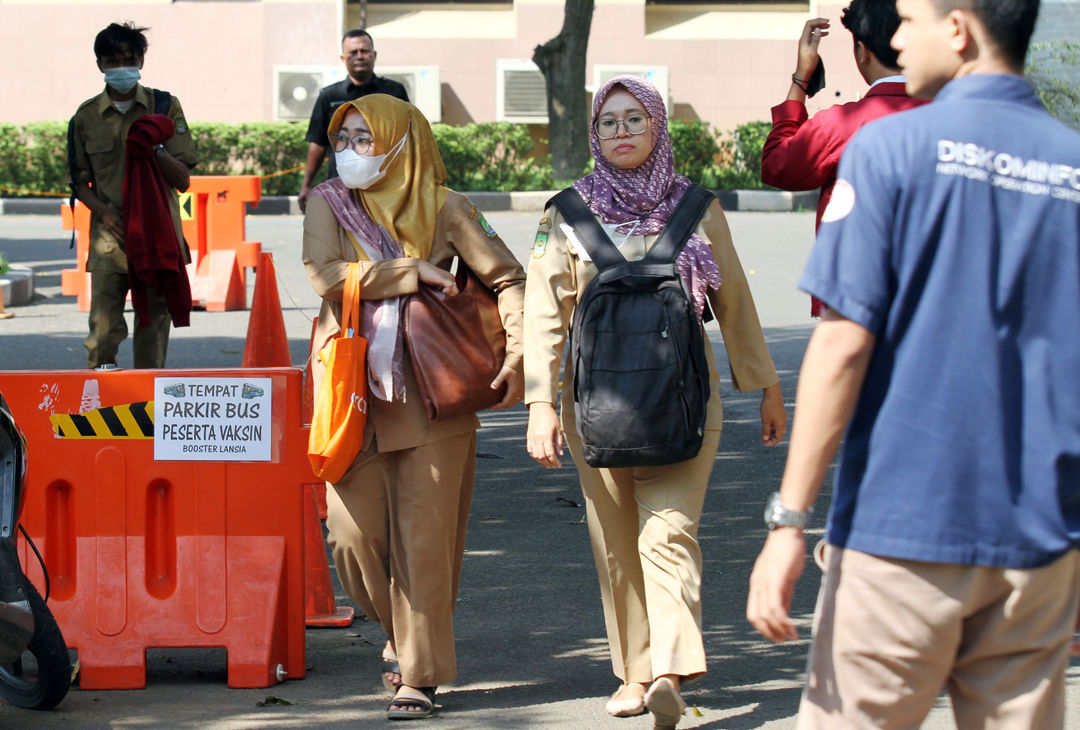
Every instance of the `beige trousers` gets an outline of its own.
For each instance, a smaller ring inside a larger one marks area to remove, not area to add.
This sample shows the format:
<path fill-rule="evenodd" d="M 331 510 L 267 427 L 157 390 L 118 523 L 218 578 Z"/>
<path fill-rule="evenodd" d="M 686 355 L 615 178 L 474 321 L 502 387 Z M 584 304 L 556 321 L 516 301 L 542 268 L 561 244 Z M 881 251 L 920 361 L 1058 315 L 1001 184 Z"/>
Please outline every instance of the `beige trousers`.
<path fill-rule="evenodd" d="M 584 463 L 581 440 L 576 433 L 568 432 L 565 439 L 577 466 L 586 502 L 588 524 L 599 580 L 614 674 L 625 683 L 636 682 L 647 683 L 666 673 L 694 679 L 707 671 L 701 628 L 700 592 L 702 561 L 697 535 L 707 485 L 720 439 L 720 431 L 706 431 L 704 444 L 696 458 L 667 466 L 606 469 L 594 469 Z"/>
<path fill-rule="evenodd" d="M 856 551 L 829 548 L 815 617 L 807 683 L 800 706 L 798 728 L 918 728 L 944 687 L 951 698 L 958 729 L 1049 730 L 1064 727 L 1064 680 L 1080 585 L 1080 551 L 1071 551 L 1050 565 L 1026 570 L 930 563 L 880 558 Z"/>
<path fill-rule="evenodd" d="M 381 622 L 397 654 L 404 683 L 414 687 L 438 686 L 454 679 L 457 673 L 452 617 L 458 589 L 475 468 L 475 431 L 401 451 L 362 454 L 340 481 L 327 492 L 329 541 L 339 577 L 346 591 L 369 617 Z"/>
<path fill-rule="evenodd" d="M 84 343 L 87 353 L 87 367 L 91 369 L 104 364 L 116 364 L 116 356 L 120 345 L 127 336 L 128 329 L 124 314 L 127 294 L 130 284 L 128 274 L 102 270 L 91 272 L 91 302 L 89 316 L 89 334 Z M 150 322 L 144 327 L 136 314 L 133 341 L 134 368 L 161 368 L 165 366 L 171 319 L 165 299 L 152 288 L 148 288 L 147 294 Z"/>

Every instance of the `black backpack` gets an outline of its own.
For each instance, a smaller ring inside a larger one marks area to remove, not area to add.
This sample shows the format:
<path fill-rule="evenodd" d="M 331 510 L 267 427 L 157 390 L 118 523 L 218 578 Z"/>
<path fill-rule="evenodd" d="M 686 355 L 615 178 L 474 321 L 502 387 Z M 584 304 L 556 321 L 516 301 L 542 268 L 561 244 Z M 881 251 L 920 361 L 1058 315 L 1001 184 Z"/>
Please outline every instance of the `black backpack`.
<path fill-rule="evenodd" d="M 570 366 L 573 374 L 577 429 L 583 443 L 585 463 L 593 467 L 620 467 L 670 464 L 692 458 L 701 450 L 710 387 L 704 336 L 689 293 L 674 262 L 714 196 L 696 184 L 685 193 L 659 239 L 642 260 L 626 261 L 574 189 L 566 189 L 550 200 L 558 208 L 599 270 L 585 289 L 572 315 Z"/>

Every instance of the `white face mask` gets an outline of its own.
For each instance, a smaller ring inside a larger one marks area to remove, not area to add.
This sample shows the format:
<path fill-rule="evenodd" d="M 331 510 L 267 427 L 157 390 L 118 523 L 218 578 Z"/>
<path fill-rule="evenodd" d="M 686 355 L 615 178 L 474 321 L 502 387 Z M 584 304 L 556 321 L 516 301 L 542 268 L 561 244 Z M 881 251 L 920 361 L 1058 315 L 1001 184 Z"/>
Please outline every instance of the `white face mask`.
<path fill-rule="evenodd" d="M 118 67 L 104 70 L 104 78 L 107 84 L 120 94 L 126 94 L 134 88 L 137 82 L 141 77 L 140 71 L 138 67 Z"/>
<path fill-rule="evenodd" d="M 356 153 L 351 147 L 341 152 L 334 152 L 338 174 L 347 188 L 365 190 L 376 184 L 384 177 L 389 166 L 400 152 L 407 138 L 408 132 L 408 127 L 405 134 L 388 153 L 382 155 L 362 156 Z"/>

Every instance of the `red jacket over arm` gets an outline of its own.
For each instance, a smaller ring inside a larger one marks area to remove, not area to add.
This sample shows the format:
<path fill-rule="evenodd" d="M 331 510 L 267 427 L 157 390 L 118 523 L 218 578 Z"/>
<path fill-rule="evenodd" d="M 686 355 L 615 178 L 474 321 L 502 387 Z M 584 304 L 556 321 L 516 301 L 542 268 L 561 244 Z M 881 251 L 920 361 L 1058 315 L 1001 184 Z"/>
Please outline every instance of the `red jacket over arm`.
<path fill-rule="evenodd" d="M 825 109 L 809 118 L 804 104 L 794 101 L 785 101 L 772 108 L 773 128 L 764 145 L 762 153 L 762 180 L 768 185 L 785 190 L 810 190 L 821 187 L 817 216 L 818 224 L 830 197 L 841 155 L 848 141 L 865 124 L 885 115 L 917 106 L 925 102 L 907 96 L 904 83 L 884 82 L 871 87 L 863 99 Z"/>
<path fill-rule="evenodd" d="M 903 82 L 882 82 L 871 87 L 863 99 L 822 110 L 809 119 L 804 103 L 788 100 L 772 108 L 773 127 L 762 149 L 762 179 L 765 184 L 789 191 L 821 189 L 815 222 L 818 227 L 831 196 L 841 155 L 849 140 L 864 125 L 880 117 L 920 105 L 926 102 L 907 96 Z M 820 302 L 812 300 L 811 316 L 819 316 L 822 308 Z"/>

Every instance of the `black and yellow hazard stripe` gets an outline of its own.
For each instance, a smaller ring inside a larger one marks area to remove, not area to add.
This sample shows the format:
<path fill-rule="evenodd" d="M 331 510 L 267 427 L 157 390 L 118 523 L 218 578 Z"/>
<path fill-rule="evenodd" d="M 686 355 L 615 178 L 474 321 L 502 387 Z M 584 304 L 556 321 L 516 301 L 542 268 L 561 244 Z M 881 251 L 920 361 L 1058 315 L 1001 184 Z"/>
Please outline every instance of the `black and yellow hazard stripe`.
<path fill-rule="evenodd" d="M 104 407 L 81 414 L 56 414 L 49 417 L 54 433 L 61 438 L 84 439 L 152 439 L 154 435 L 153 401 L 148 401 Z"/>

